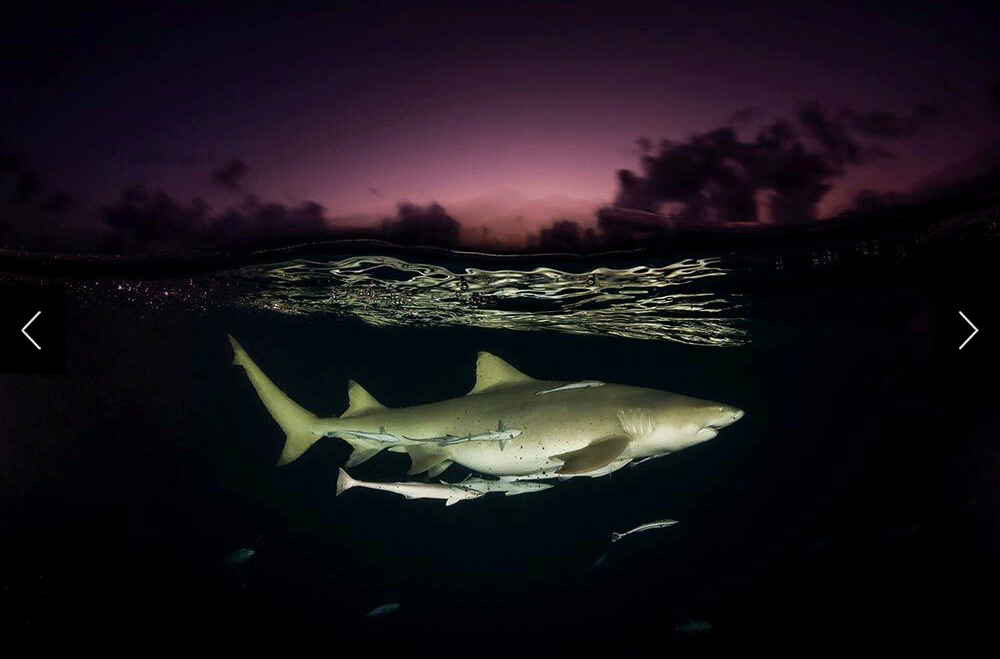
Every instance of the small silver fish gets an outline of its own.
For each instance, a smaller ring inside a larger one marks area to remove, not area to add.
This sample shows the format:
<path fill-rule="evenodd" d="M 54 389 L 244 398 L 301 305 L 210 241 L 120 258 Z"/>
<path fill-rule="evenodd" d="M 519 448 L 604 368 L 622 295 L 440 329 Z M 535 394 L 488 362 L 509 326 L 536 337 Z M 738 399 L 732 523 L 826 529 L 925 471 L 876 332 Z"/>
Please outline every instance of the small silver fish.
<path fill-rule="evenodd" d="M 665 453 L 663 454 L 646 457 L 636 461 L 630 462 L 630 467 L 634 467 L 648 461 L 659 457 L 663 457 L 663 455 L 667 455 L 670 453 Z"/>
<path fill-rule="evenodd" d="M 580 388 L 595 387 L 605 386 L 606 383 L 594 380 L 582 381 L 568 384 L 542 391 L 536 392 L 536 395 L 542 395 L 552 393 Z"/>
<path fill-rule="evenodd" d="M 643 524 L 623 533 L 613 533 L 611 541 L 616 542 L 627 535 L 671 526 L 677 523 L 677 520 L 661 520 Z"/>
<path fill-rule="evenodd" d="M 604 564 L 608 557 L 607 553 L 606 553 L 599 556 L 591 566 L 592 570 L 597 568 Z"/>
<path fill-rule="evenodd" d="M 712 630 L 712 625 L 707 621 L 689 621 L 682 624 L 675 626 L 675 631 L 683 633 L 702 633 Z"/>
<path fill-rule="evenodd" d="M 225 560 L 225 565 L 228 567 L 233 567 L 244 564 L 254 556 L 256 552 L 253 548 L 242 548 L 235 551 L 228 556 Z"/>
<path fill-rule="evenodd" d="M 469 476 L 459 484 L 461 485 L 483 493 L 501 492 L 508 496 L 515 496 L 520 494 L 540 491 L 554 487 L 554 485 L 548 483 L 544 483 L 520 481 L 490 480 L 479 478 L 474 478 Z"/>
<path fill-rule="evenodd" d="M 328 433 L 328 436 L 339 437 L 337 438 L 352 437 L 370 440 L 388 444 L 398 444 L 403 438 L 394 435 L 386 431 L 384 427 L 380 427 L 379 433 L 373 432 L 346 430 L 340 430 Z"/>
<path fill-rule="evenodd" d="M 398 603 L 389 603 L 378 606 L 367 614 L 367 617 L 376 617 L 386 615 L 395 611 L 402 606 Z"/>
<path fill-rule="evenodd" d="M 509 440 L 521 435 L 522 431 L 518 429 L 506 428 L 500 419 L 497 429 L 476 434 L 471 434 L 463 436 L 447 435 L 440 437 L 435 437 L 424 439 L 416 439 L 404 436 L 403 439 L 415 442 L 425 442 L 436 443 L 443 446 L 447 446 L 462 443 L 476 441 L 497 441 L 501 450 L 505 448 L 506 444 Z"/>

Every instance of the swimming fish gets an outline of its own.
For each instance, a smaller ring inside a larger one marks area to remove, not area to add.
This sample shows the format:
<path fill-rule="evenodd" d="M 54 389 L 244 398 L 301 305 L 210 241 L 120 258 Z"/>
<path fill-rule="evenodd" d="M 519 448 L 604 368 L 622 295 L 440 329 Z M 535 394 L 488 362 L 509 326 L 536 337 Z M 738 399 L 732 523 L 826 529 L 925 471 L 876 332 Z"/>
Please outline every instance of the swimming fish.
<path fill-rule="evenodd" d="M 387 603 L 377 607 L 368 613 L 366 617 L 379 617 L 393 612 L 400 608 L 401 604 L 397 603 Z"/>
<path fill-rule="evenodd" d="M 501 492 L 508 496 L 512 496 L 532 492 L 536 492 L 548 489 L 555 485 L 547 483 L 516 481 L 492 480 L 471 477 L 461 481 L 460 485 L 464 487 L 468 487 L 483 493 Z"/>
<path fill-rule="evenodd" d="M 355 381 L 348 384 L 349 406 L 340 417 L 320 418 L 301 407 L 285 394 L 263 372 L 234 338 L 229 337 L 235 364 L 241 366 L 260 399 L 287 436 L 277 464 L 282 466 L 295 460 L 323 436 L 336 436 L 348 442 L 354 449 L 345 466 L 359 465 L 383 450 L 409 453 L 411 460 L 410 475 L 426 472 L 445 462 L 455 462 L 475 472 L 502 477 L 554 473 L 559 477 L 588 476 L 626 464 L 631 460 L 674 452 L 717 437 L 719 430 L 743 418 L 745 412 L 733 406 L 659 390 L 616 384 L 572 387 L 576 383 L 533 379 L 491 353 L 478 353 L 475 387 L 465 396 L 405 408 L 387 409 Z M 395 443 L 384 441 L 383 428 L 401 439 Z M 456 444 L 440 445 L 441 438 L 461 438 Z M 505 430 L 488 430 L 501 419 Z M 508 430 L 511 436 L 501 444 L 498 437 Z M 365 438 L 357 433 L 376 433 L 374 438 Z M 540 391 L 555 392 L 559 394 L 535 395 Z"/>
<path fill-rule="evenodd" d="M 646 523 L 632 529 L 623 533 L 612 533 L 612 542 L 616 542 L 621 539 L 631 534 L 657 529 L 663 528 L 674 525 L 678 521 L 667 519 Z"/>
<path fill-rule="evenodd" d="M 449 484 L 443 482 L 439 484 L 411 482 L 379 483 L 362 481 L 351 478 L 343 468 L 340 468 L 335 492 L 338 496 L 348 489 L 355 487 L 359 487 L 396 493 L 404 496 L 408 499 L 426 498 L 439 499 L 444 499 L 448 507 L 459 501 L 477 498 L 484 494 L 472 488 Z"/>
<path fill-rule="evenodd" d="M 550 389 L 536 392 L 536 395 L 541 395 L 574 389 L 580 388 L 605 386 L 604 382 L 593 380 L 583 381 L 567 384 Z"/>
<path fill-rule="evenodd" d="M 256 552 L 253 548 L 241 548 L 231 553 L 225 560 L 225 565 L 228 567 L 235 567 L 244 564 L 254 556 Z"/>
<path fill-rule="evenodd" d="M 712 625 L 706 621 L 689 621 L 682 624 L 675 626 L 675 631 L 683 633 L 702 633 L 712 630 Z"/>

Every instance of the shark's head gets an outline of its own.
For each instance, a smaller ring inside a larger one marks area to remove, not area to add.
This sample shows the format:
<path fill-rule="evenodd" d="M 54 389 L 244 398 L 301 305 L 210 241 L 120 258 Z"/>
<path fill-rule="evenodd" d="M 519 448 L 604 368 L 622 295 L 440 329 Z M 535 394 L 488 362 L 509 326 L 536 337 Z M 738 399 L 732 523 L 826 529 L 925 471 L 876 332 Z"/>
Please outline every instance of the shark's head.
<path fill-rule="evenodd" d="M 715 438 L 721 429 L 734 423 L 744 416 L 743 410 L 727 404 L 670 394 L 653 397 L 644 397 L 641 401 L 642 405 L 621 410 L 618 415 L 624 430 L 633 437 L 633 446 L 639 456 L 677 451 Z"/>
<path fill-rule="evenodd" d="M 694 438 L 700 442 L 715 438 L 718 434 L 719 430 L 736 422 L 744 416 L 744 411 L 735 407 L 720 403 L 706 402 L 706 405 L 698 408 L 693 415 L 693 425 L 697 428 Z"/>

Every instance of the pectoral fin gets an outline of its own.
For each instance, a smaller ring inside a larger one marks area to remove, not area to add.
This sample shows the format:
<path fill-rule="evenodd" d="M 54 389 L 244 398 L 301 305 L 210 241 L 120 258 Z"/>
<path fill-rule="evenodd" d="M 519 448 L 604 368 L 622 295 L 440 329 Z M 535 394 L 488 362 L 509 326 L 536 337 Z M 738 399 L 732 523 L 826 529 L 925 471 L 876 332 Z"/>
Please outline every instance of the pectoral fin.
<path fill-rule="evenodd" d="M 589 472 L 605 467 L 621 455 L 628 446 L 631 438 L 624 436 L 611 436 L 596 441 L 581 449 L 557 455 L 550 456 L 565 463 L 555 472 L 562 475 L 569 475 Z"/>

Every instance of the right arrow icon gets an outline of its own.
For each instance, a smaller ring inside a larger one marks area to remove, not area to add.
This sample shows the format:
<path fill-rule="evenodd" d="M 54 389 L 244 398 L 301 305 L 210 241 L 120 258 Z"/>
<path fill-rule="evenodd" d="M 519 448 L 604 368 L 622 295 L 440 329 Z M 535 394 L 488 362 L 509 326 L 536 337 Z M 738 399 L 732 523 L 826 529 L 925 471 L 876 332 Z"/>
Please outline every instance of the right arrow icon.
<path fill-rule="evenodd" d="M 959 350 L 963 349 L 968 343 L 979 331 L 976 327 L 963 312 L 959 311 L 959 314 L 966 323 L 972 328 L 972 332 L 959 347 Z"/>

